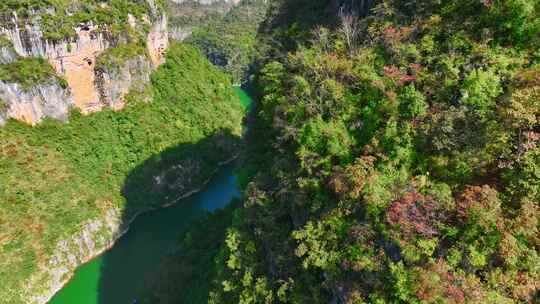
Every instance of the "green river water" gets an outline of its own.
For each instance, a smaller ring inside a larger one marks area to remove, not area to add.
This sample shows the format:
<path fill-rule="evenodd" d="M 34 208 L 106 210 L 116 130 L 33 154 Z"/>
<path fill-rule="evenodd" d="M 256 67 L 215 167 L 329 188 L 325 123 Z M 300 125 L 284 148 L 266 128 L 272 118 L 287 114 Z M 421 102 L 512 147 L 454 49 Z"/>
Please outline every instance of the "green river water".
<path fill-rule="evenodd" d="M 53 297 L 48 304 L 134 304 L 134 294 L 142 285 L 144 278 L 156 268 L 163 257 L 174 249 L 182 232 L 191 223 L 206 212 L 225 207 L 234 198 L 240 195 L 234 172 L 234 163 L 222 167 L 202 191 L 181 201 L 177 204 L 168 208 L 161 209 L 141 215 L 130 225 L 130 230 L 116 242 L 112 248 L 96 258 L 78 268 L 70 282 Z M 247 109 L 251 102 L 250 98 L 241 88 L 235 88 L 243 106 Z"/>

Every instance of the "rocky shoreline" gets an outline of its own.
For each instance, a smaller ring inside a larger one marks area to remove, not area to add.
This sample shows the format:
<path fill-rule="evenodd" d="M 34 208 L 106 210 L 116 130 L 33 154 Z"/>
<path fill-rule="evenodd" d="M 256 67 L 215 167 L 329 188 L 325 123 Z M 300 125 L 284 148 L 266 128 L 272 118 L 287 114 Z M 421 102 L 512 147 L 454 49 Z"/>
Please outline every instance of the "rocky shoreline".
<path fill-rule="evenodd" d="M 70 240 L 63 240 L 59 242 L 57 246 L 59 254 L 54 257 L 42 267 L 43 271 L 29 279 L 24 290 L 23 298 L 30 299 L 29 304 L 47 304 L 73 277 L 76 269 L 82 265 L 96 258 L 114 246 L 118 240 L 128 232 L 132 223 L 139 216 L 156 210 L 170 207 L 176 205 L 182 200 L 187 198 L 203 190 L 222 166 L 229 164 L 238 159 L 238 153 L 232 157 L 224 161 L 218 163 L 216 169 L 212 172 L 207 180 L 199 187 L 181 195 L 173 200 L 158 207 L 149 208 L 138 212 L 132 216 L 130 220 L 125 223 L 121 221 L 122 215 L 120 210 L 108 210 L 103 218 L 90 221 L 77 235 L 72 236 Z M 49 281 L 49 287 L 39 292 L 35 289 L 39 289 L 38 282 Z M 107 229 L 110 237 L 107 241 L 105 236 L 95 235 L 103 229 Z M 79 252 L 69 252 L 71 247 L 78 247 Z M 85 256 L 83 247 L 86 246 L 87 251 Z M 122 231 L 119 230 L 121 226 L 125 227 Z"/>

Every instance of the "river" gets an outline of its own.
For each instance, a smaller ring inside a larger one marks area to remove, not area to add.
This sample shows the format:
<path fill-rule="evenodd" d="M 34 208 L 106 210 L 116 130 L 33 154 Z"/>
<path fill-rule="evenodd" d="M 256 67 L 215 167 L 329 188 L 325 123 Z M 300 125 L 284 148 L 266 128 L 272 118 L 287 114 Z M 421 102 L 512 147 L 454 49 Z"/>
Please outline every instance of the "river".
<path fill-rule="evenodd" d="M 150 212 L 139 216 L 131 223 L 129 231 L 116 242 L 113 247 L 89 262 L 80 266 L 76 271 L 73 277 L 51 300 L 48 304 L 133 304 L 134 294 L 142 285 L 144 278 L 158 266 L 161 259 L 168 253 L 174 250 L 184 229 L 191 223 L 206 212 L 211 212 L 217 209 L 225 207 L 233 198 L 240 196 L 234 172 L 234 163 L 221 167 L 202 191 L 187 198 L 170 207 Z M 241 88 L 235 88 L 243 107 L 248 108 L 251 102 L 250 98 Z"/>

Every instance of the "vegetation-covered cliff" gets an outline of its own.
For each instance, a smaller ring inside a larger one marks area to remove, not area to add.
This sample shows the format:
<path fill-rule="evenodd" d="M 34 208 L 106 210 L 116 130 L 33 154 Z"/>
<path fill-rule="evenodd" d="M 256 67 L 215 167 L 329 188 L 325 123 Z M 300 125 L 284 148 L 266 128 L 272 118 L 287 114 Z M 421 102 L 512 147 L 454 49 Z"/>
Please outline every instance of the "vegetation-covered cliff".
<path fill-rule="evenodd" d="M 152 76 L 152 100 L 148 102 L 136 91 L 128 93 L 124 110 L 117 112 L 108 109 L 86 116 L 73 110 L 68 124 L 47 120 L 34 127 L 13 120 L 0 130 L 0 177 L 1 184 L 0 204 L 0 282 L 0 296 L 9 303 L 44 303 L 71 275 L 76 266 L 109 246 L 128 225 L 132 218 L 140 212 L 172 202 L 202 186 L 220 162 L 226 161 L 237 153 L 243 111 L 227 77 L 213 67 L 193 48 L 175 45 L 169 49 L 166 62 Z"/>
<path fill-rule="evenodd" d="M 208 23 L 213 20 L 220 19 L 232 8 L 240 3 L 242 0 L 167 0 L 167 9 L 170 15 L 170 27 L 169 29 L 170 37 L 175 40 L 182 41 L 190 36 L 193 30 Z"/>
<path fill-rule="evenodd" d="M 130 89 L 143 90 L 149 83 L 151 70 L 164 62 L 164 52 L 168 44 L 167 20 L 163 3 L 147 0 L 89 1 L 36 1 L 32 0 L 10 1 L 0 2 L 0 57 L 0 98 L 5 106 L 2 110 L 2 124 L 7 116 L 33 124 L 37 123 L 44 117 L 51 117 L 67 122 L 69 109 L 73 106 L 85 113 L 98 111 L 105 107 L 120 109 L 123 105 L 125 96 Z"/>
<path fill-rule="evenodd" d="M 540 1 L 496 1 L 479 0 L 433 1 L 382 0 L 378 1 L 274 0 L 265 21 L 259 29 L 258 42 L 265 50 L 257 60 L 261 67 L 256 76 L 260 102 L 250 131 L 247 164 L 242 175 L 246 182 L 245 197 L 238 209 L 214 216 L 183 238 L 178 255 L 189 260 L 205 251 L 204 261 L 216 261 L 210 272 L 180 272 L 177 282 L 167 276 L 176 273 L 173 267 L 163 275 L 172 283 L 151 289 L 148 304 L 168 297 L 176 284 L 181 302 L 187 302 L 185 290 L 198 290 L 211 303 L 535 303 L 540 302 L 540 52 Z M 212 236 L 222 247 L 192 241 L 200 233 Z M 215 280 L 213 289 L 199 283 L 202 277 Z M 186 265 L 172 257 L 168 262 Z M 211 227 L 226 227 L 227 233 Z"/>
<path fill-rule="evenodd" d="M 256 38 L 259 25 L 264 19 L 269 4 L 269 0 L 220 0 L 192 1 L 169 0 L 168 10 L 171 14 L 170 29 L 170 38 L 177 40 L 184 41 L 197 47 L 208 57 L 211 62 L 232 76 L 235 84 L 246 84 L 249 80 L 254 62 L 260 51 Z"/>

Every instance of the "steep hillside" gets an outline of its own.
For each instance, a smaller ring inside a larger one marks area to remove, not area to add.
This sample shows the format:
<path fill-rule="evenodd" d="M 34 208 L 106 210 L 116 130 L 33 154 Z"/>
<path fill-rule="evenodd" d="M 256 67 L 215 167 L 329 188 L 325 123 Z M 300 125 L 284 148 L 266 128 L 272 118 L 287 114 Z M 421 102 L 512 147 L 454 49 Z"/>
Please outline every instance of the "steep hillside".
<path fill-rule="evenodd" d="M 199 27 L 203 26 L 212 21 L 221 19 L 230 9 L 239 4 L 243 0 L 167 0 L 167 9 L 170 15 L 170 28 L 169 33 L 172 40 L 182 41 L 190 36 L 193 30 Z"/>
<path fill-rule="evenodd" d="M 540 301 L 540 92 L 540 1 L 421 1 L 387 0 L 378 1 L 282 0 L 273 2 L 259 31 L 258 41 L 269 49 L 258 61 L 263 65 L 257 75 L 260 100 L 256 120 L 250 128 L 248 159 L 244 172 L 246 186 L 244 204 L 232 213 L 232 220 L 221 214 L 231 224 L 224 237 L 219 228 L 212 236 L 222 247 L 209 246 L 205 260 L 216 260 L 212 270 L 201 274 L 190 272 L 179 275 L 178 289 L 211 274 L 215 278 L 213 290 L 208 294 L 208 303 L 536 303 Z M 189 237 L 224 225 L 220 221 L 185 235 L 178 256 L 192 258 L 205 244 L 194 244 Z"/>
<path fill-rule="evenodd" d="M 256 37 L 259 26 L 264 19 L 270 1 L 266 0 L 212 0 L 198 1 L 168 0 L 168 11 L 170 15 L 170 26 L 169 36 L 173 39 L 186 42 L 195 46 L 201 50 L 213 64 L 220 67 L 233 77 L 235 85 L 246 84 L 249 80 L 253 65 L 260 52 Z"/>
<path fill-rule="evenodd" d="M 116 112 L 110 109 L 84 116 L 72 110 L 69 124 L 47 119 L 35 127 L 11 120 L 0 131 L 0 220 L 0 298 L 2 303 L 45 303 L 69 278 L 76 267 L 109 246 L 127 227 L 137 213 L 172 202 L 198 188 L 208 179 L 219 163 L 229 160 L 237 153 L 243 111 L 228 77 L 214 68 L 199 52 L 190 47 L 174 45 L 167 50 L 167 61 L 151 75 L 151 85 L 143 93 L 133 89 L 126 95 L 124 110 Z"/>
<path fill-rule="evenodd" d="M 540 1 L 415 1 L 387 0 L 376 3 L 369 12 L 363 9 L 365 1 L 343 1 L 341 7 L 334 1 L 279 1 L 265 31 L 276 52 L 259 74 L 261 98 L 258 143 L 270 151 L 254 160 L 252 180 L 247 187 L 244 208 L 237 212 L 216 265 L 219 275 L 210 303 L 535 303 L 540 301 L 540 232 L 540 145 Z M 303 16 L 324 16 L 316 22 L 307 23 Z M 261 147 L 251 155 L 265 151 Z"/>
<path fill-rule="evenodd" d="M 0 68 L 2 72 L 0 79 L 0 99 L 4 105 L 0 115 L 0 125 L 5 123 L 5 118 L 14 118 L 32 124 L 39 122 L 43 117 L 51 117 L 67 122 L 69 109 L 75 107 L 85 113 L 95 112 L 107 107 L 120 110 L 124 103 L 124 97 L 130 89 L 142 90 L 149 84 L 151 71 L 164 61 L 164 52 L 168 44 L 167 19 L 162 4 L 150 0 L 80 1 L 57 1 L 9 0 L 0 2 Z"/>
<path fill-rule="evenodd" d="M 208 57 L 211 62 L 220 67 L 232 76 L 234 82 L 238 85 L 247 83 L 252 72 L 257 59 L 262 51 L 262 45 L 258 43 L 257 38 L 259 26 L 264 20 L 269 2 L 268 0 L 245 0 L 237 2 L 239 3 L 229 10 L 223 17 L 210 19 L 204 25 L 194 28 L 190 37 L 184 41 L 197 47 Z"/>

